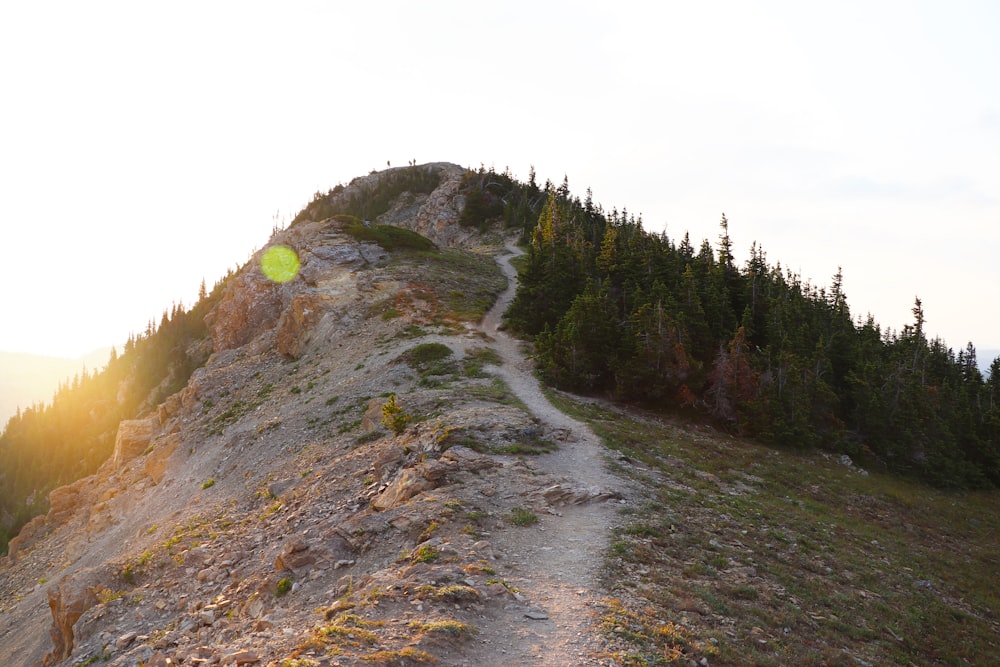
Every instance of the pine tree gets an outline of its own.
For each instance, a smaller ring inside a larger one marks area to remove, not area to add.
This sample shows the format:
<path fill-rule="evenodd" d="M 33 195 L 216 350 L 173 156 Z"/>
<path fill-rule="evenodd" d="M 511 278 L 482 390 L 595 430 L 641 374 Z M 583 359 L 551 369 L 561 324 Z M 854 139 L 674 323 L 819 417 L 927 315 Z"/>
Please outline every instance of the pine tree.
<path fill-rule="evenodd" d="M 391 393 L 382 407 L 382 424 L 394 434 L 398 436 L 403 433 L 408 425 L 412 420 L 412 416 L 397 405 L 395 393 Z"/>
<path fill-rule="evenodd" d="M 565 315 L 559 322 L 555 330 L 540 336 L 536 343 L 540 367 L 547 376 L 562 387 L 587 391 L 597 391 L 611 388 L 615 370 L 618 366 L 618 353 L 621 347 L 620 333 L 616 325 L 614 308 L 605 291 L 598 290 L 593 281 L 588 281 L 583 293 L 576 298 Z"/>

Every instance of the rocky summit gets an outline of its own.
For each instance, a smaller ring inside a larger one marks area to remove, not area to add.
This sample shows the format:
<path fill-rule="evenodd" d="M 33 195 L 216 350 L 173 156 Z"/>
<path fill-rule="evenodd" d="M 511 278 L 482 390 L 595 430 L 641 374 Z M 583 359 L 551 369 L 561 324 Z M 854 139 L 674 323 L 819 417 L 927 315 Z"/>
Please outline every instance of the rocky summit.
<path fill-rule="evenodd" d="M 400 191 L 372 221 L 305 213 L 287 229 L 276 232 L 261 251 L 226 284 L 226 293 L 208 316 L 212 354 L 180 391 L 118 429 L 113 453 L 95 474 L 50 492 L 48 514 L 33 519 L 13 541 L 0 567 L 0 666 L 254 665 L 290 667 L 369 664 L 516 665 L 612 664 L 593 623 L 599 598 L 596 568 L 629 490 L 604 470 L 602 446 L 588 428 L 555 410 L 541 391 L 518 342 L 497 329 L 515 286 L 510 260 L 520 251 L 498 231 L 461 227 L 463 168 L 440 163 L 409 168 L 435 177 L 431 192 Z M 292 281 L 273 283 L 260 269 L 261 254 L 277 244 L 294 250 L 301 266 Z M 334 196 L 358 198 L 402 170 L 389 170 L 357 179 Z"/>

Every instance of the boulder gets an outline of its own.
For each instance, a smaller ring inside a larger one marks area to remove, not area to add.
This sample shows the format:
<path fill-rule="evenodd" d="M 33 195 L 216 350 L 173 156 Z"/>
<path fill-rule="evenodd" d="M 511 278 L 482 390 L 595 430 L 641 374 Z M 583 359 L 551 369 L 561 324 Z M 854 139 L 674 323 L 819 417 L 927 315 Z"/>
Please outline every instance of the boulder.
<path fill-rule="evenodd" d="M 279 572 L 284 571 L 290 571 L 297 577 L 304 576 L 314 569 L 328 569 L 347 559 L 353 552 L 353 544 L 336 530 L 329 537 L 321 541 L 315 542 L 308 542 L 300 536 L 293 536 L 286 541 L 275 561 L 275 570 Z"/>
<path fill-rule="evenodd" d="M 124 465 L 138 456 L 148 447 L 155 433 L 159 430 L 160 424 L 159 417 L 155 415 L 145 419 L 135 420 L 123 420 L 119 426 L 112 457 L 113 465 L 115 470 L 120 470 Z"/>
<path fill-rule="evenodd" d="M 396 467 L 405 459 L 406 454 L 403 448 L 398 446 L 392 445 L 374 459 L 372 467 L 376 478 L 383 480 L 388 479 L 396 469 Z"/>
<path fill-rule="evenodd" d="M 279 571 L 288 570 L 296 574 L 307 571 L 315 564 L 317 555 L 315 550 L 311 549 L 304 539 L 298 536 L 294 536 L 286 541 L 275 561 L 275 569 Z"/>
<path fill-rule="evenodd" d="M 247 650 L 239 650 L 225 655 L 222 659 L 223 666 L 232 665 L 239 667 L 259 663 L 261 660 L 254 652 Z"/>

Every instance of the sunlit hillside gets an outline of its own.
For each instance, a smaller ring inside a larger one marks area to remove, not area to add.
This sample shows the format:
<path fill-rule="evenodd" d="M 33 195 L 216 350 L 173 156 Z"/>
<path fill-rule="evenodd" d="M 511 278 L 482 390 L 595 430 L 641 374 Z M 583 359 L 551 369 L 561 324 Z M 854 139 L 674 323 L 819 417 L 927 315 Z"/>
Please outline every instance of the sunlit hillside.
<path fill-rule="evenodd" d="M 106 364 L 111 350 L 107 348 L 94 351 L 82 357 L 75 359 L 9 352 L 0 352 L 0 429 L 16 411 L 18 407 L 25 408 L 38 403 L 50 402 L 60 383 L 72 380 L 73 375 L 80 373 L 84 368 L 91 372 L 98 370 Z"/>

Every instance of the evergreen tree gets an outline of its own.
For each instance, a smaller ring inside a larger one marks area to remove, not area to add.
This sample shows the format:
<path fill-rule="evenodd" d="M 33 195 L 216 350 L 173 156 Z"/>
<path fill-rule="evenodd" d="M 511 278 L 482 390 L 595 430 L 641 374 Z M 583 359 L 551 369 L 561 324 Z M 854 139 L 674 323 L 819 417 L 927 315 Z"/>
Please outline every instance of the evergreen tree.
<path fill-rule="evenodd" d="M 605 292 L 597 289 L 593 281 L 588 281 L 584 290 L 574 301 L 553 332 L 547 331 L 536 342 L 540 368 L 557 386 L 586 391 L 606 390 L 611 387 L 618 361 L 617 354 L 621 346 L 613 305 Z"/>
<path fill-rule="evenodd" d="M 550 190 L 548 200 L 539 217 L 538 223 L 533 233 L 528 255 L 528 264 L 519 279 L 519 287 L 513 303 L 504 316 L 514 329 L 530 335 L 537 335 L 547 326 L 553 330 L 585 283 L 584 268 L 579 260 L 579 236 L 570 221 L 571 209 L 569 203 L 559 197 L 554 190 Z"/>

